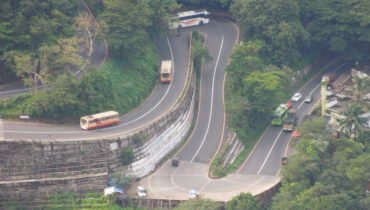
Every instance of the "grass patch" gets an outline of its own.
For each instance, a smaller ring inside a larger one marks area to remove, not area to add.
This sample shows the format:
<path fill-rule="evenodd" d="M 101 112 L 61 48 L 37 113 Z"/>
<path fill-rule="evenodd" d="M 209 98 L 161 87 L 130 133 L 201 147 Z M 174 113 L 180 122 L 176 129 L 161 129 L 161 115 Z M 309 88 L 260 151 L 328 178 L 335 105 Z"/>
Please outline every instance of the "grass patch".
<path fill-rule="evenodd" d="M 35 209 L 56 210 L 54 209 L 96 209 L 125 210 L 132 210 L 136 209 L 140 210 L 144 208 L 137 208 L 135 202 L 130 201 L 130 207 L 123 208 L 116 204 L 114 196 L 110 195 L 108 196 L 104 196 L 97 192 L 84 194 L 74 193 L 68 193 L 54 194 L 50 195 L 46 198 L 47 204 L 43 204 L 38 207 L 32 207 Z M 29 207 L 23 206 L 19 201 L 15 200 L 9 201 L 2 207 L 6 209 L 29 209 Z"/>
<path fill-rule="evenodd" d="M 156 78 L 157 78 L 159 65 L 158 60 L 158 55 L 156 50 L 153 45 L 147 52 L 147 57 L 142 58 L 130 64 L 125 63 L 122 59 L 115 57 L 109 58 L 109 60 L 99 68 L 99 70 L 109 72 L 109 76 L 112 82 L 113 87 L 112 94 L 115 100 L 113 100 L 114 106 L 117 111 L 121 114 L 127 113 L 145 101 L 152 91 L 157 81 Z"/>

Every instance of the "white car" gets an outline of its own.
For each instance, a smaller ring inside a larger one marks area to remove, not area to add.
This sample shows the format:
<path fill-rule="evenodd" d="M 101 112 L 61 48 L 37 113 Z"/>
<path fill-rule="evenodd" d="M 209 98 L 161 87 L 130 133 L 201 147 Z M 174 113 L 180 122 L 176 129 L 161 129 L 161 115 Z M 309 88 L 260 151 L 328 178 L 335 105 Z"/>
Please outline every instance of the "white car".
<path fill-rule="evenodd" d="M 291 101 L 296 102 L 297 102 L 302 98 L 302 94 L 300 93 L 295 93 L 291 99 Z"/>
<path fill-rule="evenodd" d="M 138 186 L 136 192 L 139 197 L 139 198 L 146 197 L 147 196 L 147 192 L 145 188 L 142 186 Z"/>

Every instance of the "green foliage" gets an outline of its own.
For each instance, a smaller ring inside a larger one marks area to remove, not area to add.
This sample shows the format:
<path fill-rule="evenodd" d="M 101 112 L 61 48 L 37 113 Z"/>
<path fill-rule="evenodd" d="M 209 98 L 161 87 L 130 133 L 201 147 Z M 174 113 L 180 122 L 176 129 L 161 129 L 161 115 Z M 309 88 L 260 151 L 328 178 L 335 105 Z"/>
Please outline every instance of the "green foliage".
<path fill-rule="evenodd" d="M 226 210 L 258 210 L 258 204 L 256 198 L 250 193 L 240 193 L 238 196 L 234 197 L 231 201 L 227 202 L 226 206 Z"/>
<path fill-rule="evenodd" d="M 300 49 L 303 49 L 308 44 L 310 36 L 301 24 L 299 16 L 299 8 L 295 0 L 274 0 L 270 1 L 248 0 L 235 0 L 231 6 L 230 10 L 242 27 L 242 33 L 245 38 L 245 41 L 256 40 L 263 40 L 268 46 L 264 51 L 266 58 L 272 58 L 268 60 L 277 66 L 296 64 L 300 58 Z"/>
<path fill-rule="evenodd" d="M 42 209 L 109 209 L 113 210 L 126 209 L 126 208 L 122 208 L 117 205 L 113 203 L 114 199 L 108 196 L 103 196 L 99 193 L 95 192 L 96 193 L 87 193 L 86 195 L 69 193 L 61 194 L 57 194 L 49 195 L 48 202 Z"/>
<path fill-rule="evenodd" d="M 44 45 L 55 45 L 58 39 L 70 37 L 76 34 L 75 28 L 73 22 L 73 18 L 77 13 L 77 5 L 76 1 L 70 0 L 55 0 L 44 2 L 45 1 L 29 0 L 14 1 L 10 0 L 4 0 L 0 2 L 0 14 L 0 66 L 3 66 L 4 59 L 2 57 L 6 52 L 14 50 L 24 51 L 22 53 L 31 52 L 35 52 L 40 47 Z M 15 74 L 12 68 L 7 67 L 6 69 L 0 69 L 0 82 L 4 79 L 14 77 Z"/>
<path fill-rule="evenodd" d="M 131 187 L 132 183 L 132 177 L 128 176 L 126 173 L 122 172 L 116 172 L 114 175 L 114 177 L 113 182 L 114 186 L 118 187 L 122 187 L 127 192 L 130 187 Z"/>
<path fill-rule="evenodd" d="M 193 33 L 192 39 L 193 37 L 193 48 L 191 53 L 191 57 L 193 60 L 194 69 L 199 73 L 201 69 L 202 65 L 202 60 L 204 59 L 205 62 L 208 62 L 212 60 L 213 58 L 210 56 L 208 48 L 206 48 L 203 46 L 204 40 L 203 41 L 203 36 L 196 31 Z"/>
<path fill-rule="evenodd" d="M 226 91 L 226 108 L 228 120 L 231 128 L 235 131 L 246 146 L 249 146 L 250 142 L 253 143 L 270 121 L 271 115 L 274 109 L 279 104 L 283 102 L 284 98 L 288 98 L 286 88 L 289 84 L 289 76 L 285 71 L 290 70 L 285 67 L 284 71 L 272 65 L 266 65 L 264 60 L 259 56 L 266 45 L 261 41 L 249 42 L 236 47 L 231 56 L 231 61 L 227 68 Z"/>
<path fill-rule="evenodd" d="M 211 166 L 211 167 L 213 170 L 213 175 L 217 177 L 221 177 L 225 175 L 226 173 L 225 169 L 224 169 L 222 164 L 222 160 L 221 156 L 216 156 L 216 158 L 212 161 Z"/>
<path fill-rule="evenodd" d="M 268 61 L 276 65 L 280 65 L 284 64 L 291 67 L 301 66 L 302 59 L 308 58 L 307 54 L 323 55 L 329 51 L 358 60 L 366 57 L 369 52 L 369 43 L 370 39 L 369 32 L 369 22 L 370 16 L 368 12 L 370 6 L 367 0 L 352 0 L 348 1 L 344 0 L 287 0 L 274 0 L 270 1 L 248 0 L 234 0 L 230 7 L 230 11 L 236 18 L 241 27 L 243 36 L 245 41 L 255 40 L 259 39 L 265 41 L 269 47 L 264 52 L 266 58 L 272 58 Z"/>
<path fill-rule="evenodd" d="M 178 2 L 185 5 L 189 6 L 206 7 L 214 7 L 227 9 L 232 2 L 231 0 L 179 0 Z"/>
<path fill-rule="evenodd" d="M 272 209 L 367 209 L 366 204 L 369 203 L 365 191 L 369 181 L 370 173 L 370 153 L 364 149 L 363 145 L 350 139 L 344 138 L 335 139 L 332 135 L 325 132 L 322 120 L 317 120 L 312 122 L 306 122 L 302 125 L 301 138 L 297 145 L 298 153 L 290 158 L 289 164 L 285 165 L 282 171 L 282 186 L 279 193 L 273 199 Z"/>
<path fill-rule="evenodd" d="M 367 122 L 366 118 L 359 117 L 360 115 L 365 113 L 360 105 L 356 103 L 354 103 L 347 107 L 347 110 L 341 113 L 344 117 L 344 118 L 339 120 L 340 125 L 342 129 L 347 137 L 352 137 L 352 133 L 356 138 L 360 133 L 361 135 L 362 130 L 361 127 Z"/>
<path fill-rule="evenodd" d="M 97 16 L 98 16 L 102 13 L 104 9 L 103 0 L 85 0 L 85 1 L 96 17 Z"/>
<path fill-rule="evenodd" d="M 137 145 L 142 143 L 148 140 L 148 136 L 146 136 L 146 135 L 142 133 L 137 133 L 139 134 L 134 135 L 132 139 L 132 142 L 133 140 L 134 144 L 138 144 Z"/>
<path fill-rule="evenodd" d="M 198 199 L 200 200 L 194 199 L 190 199 L 192 200 L 189 200 L 179 204 L 176 208 L 173 209 L 178 210 L 190 210 L 188 209 L 197 210 L 221 210 L 222 208 L 221 204 L 217 202 L 207 199 Z"/>
<path fill-rule="evenodd" d="M 98 18 L 106 23 L 109 28 L 109 32 L 106 36 L 111 50 L 121 58 L 127 61 L 138 58 L 145 55 L 143 50 L 146 45 L 150 43 L 148 35 L 146 31 L 152 24 L 149 18 L 151 10 L 150 12 L 149 4 L 142 0 L 137 1 L 125 0 L 103 0 L 104 8 L 104 12 Z"/>
<path fill-rule="evenodd" d="M 26 114 L 36 117 L 51 117 L 54 119 L 65 121 L 78 120 L 81 116 L 106 111 L 111 109 L 116 110 L 122 114 L 128 112 L 132 109 L 140 104 L 150 93 L 155 83 L 155 78 L 157 75 L 158 64 L 157 55 L 154 47 L 146 47 L 146 57 L 131 61 L 130 65 L 121 61 L 117 58 L 111 57 L 99 70 L 93 69 L 90 70 L 80 78 L 74 78 L 68 75 L 60 75 L 46 94 L 42 93 L 30 96 L 18 96 L 3 102 L 0 112 L 3 116 Z"/>
<path fill-rule="evenodd" d="M 128 146 L 127 146 L 123 148 L 121 152 L 121 156 L 122 164 L 125 165 L 131 164 L 134 159 L 135 156 L 134 155 L 132 147 Z"/>
<path fill-rule="evenodd" d="M 152 37 L 165 34 L 165 32 L 168 32 L 168 24 L 170 21 L 171 16 L 173 16 L 175 10 L 177 10 L 180 6 L 177 2 L 176 0 L 150 0 L 149 2 L 149 6 L 151 9 L 150 20 L 152 21 L 152 25 L 151 29 Z"/>
<path fill-rule="evenodd" d="M 364 53 L 368 52 L 368 45 L 370 40 L 369 31 L 369 21 L 370 16 L 368 12 L 370 6 L 368 0 L 356 0 L 352 1 L 338 0 L 331 0 L 321 1 L 315 0 L 317 1 L 309 1 L 311 5 L 315 5 L 314 12 L 309 8 L 312 17 L 307 23 L 309 32 L 311 33 L 315 41 L 321 44 L 325 44 L 325 46 L 336 52 L 351 56 L 358 59 L 362 56 L 366 56 Z M 308 5 L 307 1 L 301 1 Z"/>

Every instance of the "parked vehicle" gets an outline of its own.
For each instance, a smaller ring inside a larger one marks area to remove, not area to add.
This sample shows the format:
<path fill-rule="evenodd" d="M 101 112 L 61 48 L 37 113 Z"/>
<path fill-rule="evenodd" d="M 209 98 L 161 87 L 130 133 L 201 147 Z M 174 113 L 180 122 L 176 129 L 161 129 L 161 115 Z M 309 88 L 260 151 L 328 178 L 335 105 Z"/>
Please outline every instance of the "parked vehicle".
<path fill-rule="evenodd" d="M 136 192 L 139 197 L 139 198 L 146 197 L 147 196 L 147 192 L 145 188 L 142 186 L 138 186 Z"/>
<path fill-rule="evenodd" d="M 300 93 L 295 93 L 291 99 L 291 101 L 296 102 L 297 102 L 302 98 L 302 94 Z"/>

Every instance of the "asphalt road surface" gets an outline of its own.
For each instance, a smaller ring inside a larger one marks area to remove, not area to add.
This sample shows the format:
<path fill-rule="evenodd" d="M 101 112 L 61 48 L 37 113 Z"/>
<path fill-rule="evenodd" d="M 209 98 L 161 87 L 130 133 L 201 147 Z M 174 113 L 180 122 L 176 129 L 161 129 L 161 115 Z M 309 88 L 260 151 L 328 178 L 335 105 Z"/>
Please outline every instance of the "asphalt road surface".
<path fill-rule="evenodd" d="M 276 184 L 280 179 L 278 174 L 291 132 L 282 131 L 282 126 L 269 126 L 251 156 L 239 172 L 218 180 L 210 179 L 208 175 L 208 164 L 226 137 L 223 95 L 224 74 L 230 55 L 238 37 L 238 30 L 236 26 L 228 21 L 212 19 L 209 24 L 182 29 L 181 36 L 170 35 L 160 38 L 156 41 L 161 60 L 170 59 L 174 60 L 174 70 L 173 81 L 168 84 L 158 83 L 152 94 L 145 103 L 132 112 L 122 117 L 119 125 L 92 131 L 82 131 L 78 125 L 56 125 L 0 120 L 0 140 L 24 139 L 47 140 L 45 139 L 60 140 L 100 139 L 118 136 L 142 127 L 158 118 L 170 108 L 177 100 L 184 87 L 188 72 L 189 56 L 189 37 L 191 31 L 196 30 L 207 35 L 206 46 L 214 60 L 205 64 L 201 74 L 200 104 L 198 120 L 190 138 L 181 151 L 177 154 L 180 160 L 180 167 L 172 167 L 169 161 L 152 175 L 144 179 L 139 183 L 147 188 L 149 197 L 159 198 L 186 199 L 188 195 L 189 190 L 194 189 L 208 198 L 216 200 L 229 200 L 241 192 L 251 192 L 255 194 L 263 192 Z M 303 96 L 301 100 L 293 105 L 298 111 L 299 124 L 307 112 L 314 106 L 315 102 L 308 104 L 303 102 L 307 95 L 312 94 L 316 102 L 320 97 L 320 84 L 322 75 L 326 72 L 336 71 L 340 72 L 348 69 L 348 65 L 340 62 L 335 62 L 307 83 L 300 91 Z M 26 90 L 18 85 L 0 87 L 0 97 L 6 97 Z M 106 47 L 94 46 L 92 65 L 100 65 Z"/>

